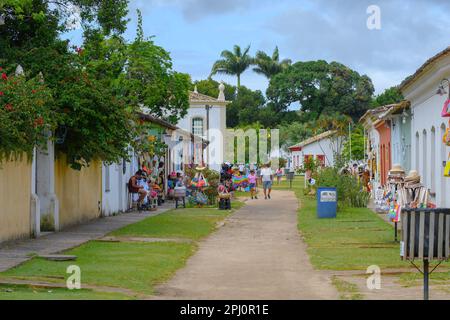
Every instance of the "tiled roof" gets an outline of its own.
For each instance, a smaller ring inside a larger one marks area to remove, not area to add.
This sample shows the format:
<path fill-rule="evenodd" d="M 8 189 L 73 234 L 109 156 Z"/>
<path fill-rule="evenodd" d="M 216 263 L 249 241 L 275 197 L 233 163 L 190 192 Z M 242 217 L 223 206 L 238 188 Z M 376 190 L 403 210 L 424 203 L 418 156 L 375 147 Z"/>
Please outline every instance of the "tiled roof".
<path fill-rule="evenodd" d="M 405 89 L 408 85 L 414 82 L 427 68 L 428 67 L 441 58 L 450 54 L 450 46 L 447 48 L 428 60 L 412 75 L 407 78 L 401 83 L 399 88 L 401 90 Z"/>
<path fill-rule="evenodd" d="M 166 128 L 174 130 L 178 129 L 178 127 L 165 120 L 146 113 L 140 112 L 138 114 L 141 119 L 146 120 L 150 122 L 158 124 Z"/>
<path fill-rule="evenodd" d="M 369 110 L 361 117 L 360 122 L 364 122 L 369 116 L 372 120 L 381 120 L 385 118 L 387 116 L 393 114 L 398 111 L 401 110 L 406 109 L 410 107 L 410 102 L 405 100 L 399 103 L 382 106 L 372 109 Z"/>
<path fill-rule="evenodd" d="M 189 99 L 190 101 L 201 102 L 218 102 L 219 100 L 215 98 L 209 96 L 196 92 L 190 91 L 189 94 Z"/>
<path fill-rule="evenodd" d="M 335 130 L 332 130 L 328 131 L 310 138 L 293 146 L 289 147 L 289 149 L 297 148 L 301 147 L 300 148 L 311 144 L 329 137 L 335 134 L 336 132 Z"/>

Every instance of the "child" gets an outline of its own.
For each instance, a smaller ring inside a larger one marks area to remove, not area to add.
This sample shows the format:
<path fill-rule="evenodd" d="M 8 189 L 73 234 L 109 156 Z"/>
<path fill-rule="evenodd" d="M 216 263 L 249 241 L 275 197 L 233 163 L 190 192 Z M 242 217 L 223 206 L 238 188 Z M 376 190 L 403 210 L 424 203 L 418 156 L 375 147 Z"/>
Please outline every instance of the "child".
<path fill-rule="evenodd" d="M 255 170 L 251 170 L 249 175 L 248 176 L 249 185 L 251 194 L 251 199 L 258 199 L 257 196 L 256 192 L 257 182 L 257 175 L 255 174 Z"/>
<path fill-rule="evenodd" d="M 277 168 L 279 169 L 276 171 L 277 180 L 277 184 L 280 185 L 281 183 L 282 178 L 283 174 L 283 170 L 281 168 Z"/>

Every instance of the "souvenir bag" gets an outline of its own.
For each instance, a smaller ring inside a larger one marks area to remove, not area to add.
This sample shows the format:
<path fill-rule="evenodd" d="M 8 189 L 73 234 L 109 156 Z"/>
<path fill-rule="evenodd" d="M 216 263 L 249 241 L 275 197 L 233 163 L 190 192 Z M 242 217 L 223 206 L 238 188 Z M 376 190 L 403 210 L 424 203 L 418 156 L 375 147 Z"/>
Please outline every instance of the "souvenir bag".
<path fill-rule="evenodd" d="M 444 106 L 442 110 L 441 115 L 443 117 L 450 117 L 450 99 L 448 99 L 444 104 Z"/>
<path fill-rule="evenodd" d="M 449 126 L 447 128 L 445 133 L 443 137 L 443 143 L 448 146 L 450 146 L 450 120 L 449 122 Z"/>
<path fill-rule="evenodd" d="M 444 171 L 444 176 L 446 177 L 450 177 L 450 154 L 449 152 L 449 157 L 446 163 L 446 165 Z"/>

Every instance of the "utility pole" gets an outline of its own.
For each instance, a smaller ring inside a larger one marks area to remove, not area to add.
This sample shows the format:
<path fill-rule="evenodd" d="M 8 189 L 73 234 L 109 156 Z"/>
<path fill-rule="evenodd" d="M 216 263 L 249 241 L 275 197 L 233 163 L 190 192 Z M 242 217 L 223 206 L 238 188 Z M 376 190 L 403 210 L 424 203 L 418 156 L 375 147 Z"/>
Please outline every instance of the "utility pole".
<path fill-rule="evenodd" d="M 349 143 L 350 149 L 350 161 L 352 161 L 352 144 L 351 129 L 351 124 L 349 121 L 349 141 L 350 145 Z"/>
<path fill-rule="evenodd" d="M 209 105 L 205 105 L 206 115 L 206 138 L 208 141 L 209 142 L 210 136 L 209 138 L 210 116 L 210 109 L 213 107 Z M 209 147 L 209 143 L 208 145 L 206 151 L 207 162 L 207 166 L 209 169 L 210 162 Z"/>

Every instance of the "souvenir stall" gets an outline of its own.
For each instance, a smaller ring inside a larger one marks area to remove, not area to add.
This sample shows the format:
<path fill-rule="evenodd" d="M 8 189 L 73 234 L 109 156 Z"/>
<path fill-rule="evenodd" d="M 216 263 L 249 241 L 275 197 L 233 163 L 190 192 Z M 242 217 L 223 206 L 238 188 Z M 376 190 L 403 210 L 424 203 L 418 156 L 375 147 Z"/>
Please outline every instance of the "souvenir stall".
<path fill-rule="evenodd" d="M 445 103 L 442 111 L 441 114 L 442 117 L 446 118 L 450 117 L 450 84 L 449 87 L 449 98 Z M 446 130 L 443 137 L 443 142 L 448 148 L 450 145 L 450 121 L 449 119 L 448 124 Z M 444 176 L 446 177 L 450 177 L 450 153 L 449 151 L 447 158 L 446 165 L 444 171 Z"/>
<path fill-rule="evenodd" d="M 397 164 L 390 170 L 388 174 L 387 187 L 385 198 L 389 212 L 388 210 L 388 215 L 391 221 L 394 222 L 395 230 L 395 241 L 399 240 L 398 239 L 398 223 L 400 222 L 402 203 L 399 199 L 398 195 L 398 191 L 402 189 L 404 185 L 405 179 L 405 171 L 401 166 Z"/>
<path fill-rule="evenodd" d="M 387 185 L 383 188 L 380 187 L 375 193 L 376 201 L 375 201 L 377 212 L 388 213 L 389 218 L 395 224 L 395 241 L 398 241 L 398 224 L 401 220 L 401 213 L 403 209 L 437 208 L 436 206 L 432 201 L 428 190 L 421 182 L 421 178 L 416 170 L 411 170 L 409 174 L 406 177 L 404 171 L 400 165 L 394 165 L 393 169 L 389 172 Z"/>
<path fill-rule="evenodd" d="M 203 206 L 208 204 L 208 197 L 204 192 L 209 186 L 208 180 L 204 177 L 203 172 L 206 168 L 204 167 L 198 167 L 195 174 L 190 183 L 190 193 L 189 200 L 191 204 L 198 206 Z"/>
<path fill-rule="evenodd" d="M 164 201 L 165 187 L 165 183 L 164 179 L 165 173 L 165 164 L 166 160 L 165 156 L 167 151 L 167 146 L 161 141 L 163 133 L 165 129 L 157 127 L 154 123 L 148 130 L 148 135 L 146 138 L 146 143 L 143 147 L 143 151 L 139 154 L 138 160 L 139 168 L 145 172 L 147 177 L 147 182 L 151 185 L 152 189 L 156 194 L 157 205 L 161 205 Z"/>

